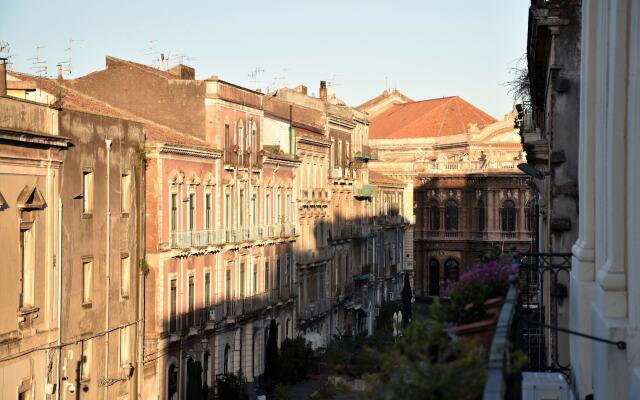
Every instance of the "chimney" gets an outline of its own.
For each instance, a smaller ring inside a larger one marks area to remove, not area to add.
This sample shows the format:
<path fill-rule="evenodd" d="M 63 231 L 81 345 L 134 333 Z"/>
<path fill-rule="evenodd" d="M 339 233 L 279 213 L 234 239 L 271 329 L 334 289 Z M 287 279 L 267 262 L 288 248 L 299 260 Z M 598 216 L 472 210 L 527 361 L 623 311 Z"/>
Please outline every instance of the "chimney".
<path fill-rule="evenodd" d="M 63 71 L 62 66 L 61 64 L 57 64 L 57 79 L 58 81 L 62 81 L 63 79 Z"/>
<path fill-rule="evenodd" d="M 7 94 L 7 87 L 6 70 L 6 66 L 7 58 L 0 58 L 0 96 L 6 96 Z"/>
<path fill-rule="evenodd" d="M 321 100 L 323 101 L 327 101 L 327 92 L 326 81 L 320 81 L 320 85 L 319 94 Z"/>

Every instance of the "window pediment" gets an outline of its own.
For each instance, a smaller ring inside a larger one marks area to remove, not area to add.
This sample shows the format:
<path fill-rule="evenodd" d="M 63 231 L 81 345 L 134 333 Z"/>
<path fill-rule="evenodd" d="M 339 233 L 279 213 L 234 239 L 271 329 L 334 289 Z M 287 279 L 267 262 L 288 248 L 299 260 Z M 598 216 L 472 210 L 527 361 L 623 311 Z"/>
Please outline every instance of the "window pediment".
<path fill-rule="evenodd" d="M 23 209 L 29 209 L 34 210 L 39 209 L 43 209 L 47 206 L 43 196 L 36 186 L 31 187 L 27 185 L 23 189 L 18 197 L 17 202 L 18 208 Z"/>

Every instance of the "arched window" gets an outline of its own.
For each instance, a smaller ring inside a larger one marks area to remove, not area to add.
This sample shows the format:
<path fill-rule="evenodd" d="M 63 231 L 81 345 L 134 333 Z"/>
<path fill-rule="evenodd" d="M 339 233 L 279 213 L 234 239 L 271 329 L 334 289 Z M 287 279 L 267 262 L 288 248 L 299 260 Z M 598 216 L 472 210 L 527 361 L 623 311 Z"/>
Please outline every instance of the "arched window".
<path fill-rule="evenodd" d="M 459 277 L 459 263 L 456 259 L 452 258 L 449 258 L 445 263 L 445 268 L 444 272 L 446 281 L 458 281 Z"/>
<path fill-rule="evenodd" d="M 501 226 L 503 232 L 514 232 L 516 229 L 516 212 L 515 203 L 511 200 L 505 200 L 501 212 Z"/>
<path fill-rule="evenodd" d="M 439 205 L 437 200 L 431 200 L 429 208 L 429 229 L 433 231 L 438 231 L 440 228 L 440 212 Z"/>
<path fill-rule="evenodd" d="M 537 204 L 535 200 L 530 200 L 527 204 L 525 211 L 525 218 L 526 230 L 530 232 L 536 230 L 538 212 L 537 208 Z"/>
<path fill-rule="evenodd" d="M 170 400 L 176 400 L 178 397 L 177 391 L 178 387 L 178 370 L 175 364 L 171 364 L 169 367 L 167 377 L 167 398 Z"/>
<path fill-rule="evenodd" d="M 228 343 L 225 347 L 224 353 L 223 364 L 223 372 L 225 375 L 231 373 L 230 368 L 230 361 L 231 353 L 230 346 Z"/>
<path fill-rule="evenodd" d="M 429 269 L 428 273 L 429 285 L 429 295 L 434 296 L 439 296 L 440 292 L 440 266 L 438 260 L 432 257 L 429 262 Z"/>
<path fill-rule="evenodd" d="M 485 216 L 486 210 L 484 202 L 481 198 L 478 202 L 477 213 L 478 213 L 477 218 L 478 227 L 478 231 L 483 232 L 485 231 Z"/>
<path fill-rule="evenodd" d="M 458 207 L 456 201 L 450 198 L 445 204 L 445 231 L 458 231 Z"/>

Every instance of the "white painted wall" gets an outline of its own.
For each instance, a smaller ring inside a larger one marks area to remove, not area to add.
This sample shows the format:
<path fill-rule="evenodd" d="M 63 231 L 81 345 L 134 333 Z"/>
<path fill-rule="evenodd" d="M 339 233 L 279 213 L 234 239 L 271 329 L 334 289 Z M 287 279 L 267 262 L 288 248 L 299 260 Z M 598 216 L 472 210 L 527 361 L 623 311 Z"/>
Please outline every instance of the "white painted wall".
<path fill-rule="evenodd" d="M 282 150 L 286 153 L 290 153 L 289 128 L 289 124 L 285 122 L 265 116 L 264 120 L 263 137 L 263 145 L 279 145 Z"/>

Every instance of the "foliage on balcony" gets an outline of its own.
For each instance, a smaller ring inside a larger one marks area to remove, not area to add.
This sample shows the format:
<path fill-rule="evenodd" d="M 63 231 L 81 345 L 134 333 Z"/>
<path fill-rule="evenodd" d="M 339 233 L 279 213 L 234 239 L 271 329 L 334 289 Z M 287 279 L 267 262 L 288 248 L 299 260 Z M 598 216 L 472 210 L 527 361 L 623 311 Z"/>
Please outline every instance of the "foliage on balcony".
<path fill-rule="evenodd" d="M 364 146 L 361 152 L 356 152 L 354 157 L 356 161 L 366 162 L 377 159 L 377 155 L 375 151 L 374 151 L 370 148 Z"/>
<path fill-rule="evenodd" d="M 490 299 L 504 297 L 508 289 L 510 276 L 515 272 L 511 263 L 505 260 L 493 260 L 476 263 L 460 276 L 459 280 L 455 282 L 449 282 L 442 293 L 450 299 L 450 303 L 441 305 L 435 307 L 437 318 L 443 321 L 453 321 L 460 324 L 480 320 L 485 317 L 487 310 L 486 302 Z"/>
<path fill-rule="evenodd" d="M 354 197 L 357 199 L 370 199 L 374 197 L 376 193 L 377 188 L 373 185 L 362 185 L 362 186 L 355 189 L 354 192 Z"/>

